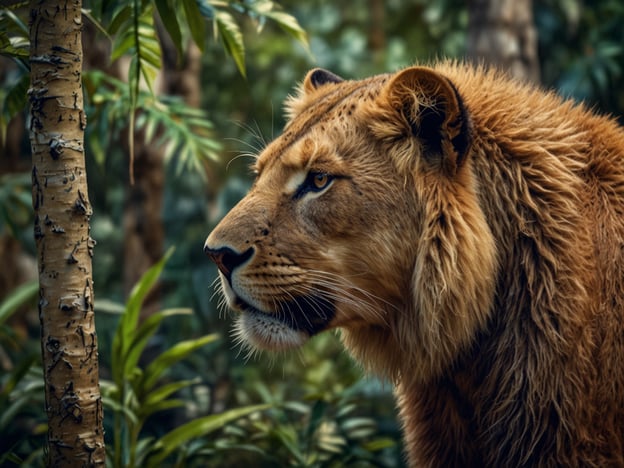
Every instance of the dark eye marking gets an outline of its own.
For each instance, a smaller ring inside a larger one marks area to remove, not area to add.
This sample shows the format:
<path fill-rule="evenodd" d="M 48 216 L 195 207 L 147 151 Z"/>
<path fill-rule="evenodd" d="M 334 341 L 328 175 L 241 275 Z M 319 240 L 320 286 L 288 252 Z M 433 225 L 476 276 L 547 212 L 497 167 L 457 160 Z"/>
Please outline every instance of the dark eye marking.
<path fill-rule="evenodd" d="M 323 172 L 315 171 L 310 171 L 307 175 L 305 179 L 300 185 L 296 191 L 293 198 L 298 199 L 302 197 L 308 192 L 317 193 L 322 192 L 331 186 L 334 180 L 340 177 Z"/>

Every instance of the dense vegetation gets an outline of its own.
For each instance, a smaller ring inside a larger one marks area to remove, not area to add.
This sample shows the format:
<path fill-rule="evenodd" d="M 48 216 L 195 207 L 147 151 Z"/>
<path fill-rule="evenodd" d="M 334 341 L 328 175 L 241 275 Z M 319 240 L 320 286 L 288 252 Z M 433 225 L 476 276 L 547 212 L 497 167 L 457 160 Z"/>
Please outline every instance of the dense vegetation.
<path fill-rule="evenodd" d="M 368 466 L 400 466 L 401 460 L 400 436 L 389 384 L 365 377 L 341 348 L 337 334 L 318 336 L 299 353 L 287 356 L 242 356 L 230 338 L 228 313 L 220 312 L 213 285 L 217 271 L 202 254 L 203 241 L 216 221 L 241 197 L 249 185 L 248 160 L 279 132 L 283 124 L 281 102 L 309 67 L 321 66 L 347 77 L 358 77 L 440 57 L 462 57 L 469 13 L 461 0 L 382 1 L 382 13 L 371 6 L 377 2 L 356 0 L 346 8 L 328 0 L 280 2 L 307 33 L 307 43 L 284 17 L 262 16 L 259 11 L 270 2 L 248 0 L 235 2 L 197 2 L 205 8 L 216 5 L 211 18 L 209 9 L 202 11 L 211 27 L 218 28 L 214 13 L 222 7 L 240 27 L 246 50 L 243 76 L 242 51 L 228 41 L 228 18 L 221 18 L 220 42 L 213 40 L 208 26 L 202 55 L 201 112 L 196 112 L 174 97 L 164 99 L 168 110 L 153 105 L 148 94 L 124 95 L 129 89 L 95 69 L 85 71 L 89 121 L 87 141 L 90 195 L 94 208 L 92 235 L 97 241 L 94 260 L 95 291 L 107 444 L 113 466 L 173 465 L 202 467 L 209 456 L 213 466 Z M 599 0 L 586 7 L 580 0 L 549 0 L 535 3 L 543 84 L 612 114 L 624 116 L 624 6 L 620 0 Z M 0 465 L 41 465 L 45 427 L 35 297 L 36 285 L 29 283 L 0 293 Z M 131 292 L 123 283 L 123 266 L 134 258 L 124 258 L 124 211 L 128 201 L 128 164 L 122 142 L 130 109 L 123 102 L 152 109 L 135 123 L 144 130 L 157 120 L 172 129 L 166 139 L 193 141 L 208 158 L 201 160 L 175 144 L 164 165 L 164 193 L 160 216 L 164 231 L 163 261 L 149 271 Z M 33 257 L 28 140 L 12 173 L 0 173 L 0 236 L 11 237 L 24 258 Z M 2 130 L 17 112 L 19 92 L 25 95 L 27 66 L 19 66 L 2 75 Z M 18 23 L 8 10 L 0 10 L 0 30 L 19 38 Z M 2 52 L 19 56 L 19 41 L 8 43 L 0 33 Z M 200 139 L 186 135 L 179 123 L 194 123 Z M 148 293 L 157 283 L 159 294 Z M 102 33 L 96 40 L 107 41 Z"/>

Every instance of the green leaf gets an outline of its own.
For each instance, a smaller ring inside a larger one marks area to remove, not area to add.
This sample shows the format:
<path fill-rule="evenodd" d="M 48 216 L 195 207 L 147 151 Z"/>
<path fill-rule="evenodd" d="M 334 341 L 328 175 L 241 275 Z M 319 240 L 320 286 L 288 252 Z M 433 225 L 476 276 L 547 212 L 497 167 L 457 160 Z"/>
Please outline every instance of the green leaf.
<path fill-rule="evenodd" d="M 0 54 L 15 58 L 22 59 L 29 59 L 29 42 L 28 38 L 20 37 L 13 37 L 9 38 L 3 34 L 0 37 Z"/>
<path fill-rule="evenodd" d="M 155 4 L 159 13 L 159 15 L 176 49 L 179 56 L 181 56 L 183 51 L 182 35 L 177 13 L 178 9 L 174 8 L 169 0 L 155 0 Z"/>
<path fill-rule="evenodd" d="M 201 51 L 204 51 L 205 31 L 205 26 L 204 19 L 198 6 L 196 0 L 182 0 L 188 26 L 190 30 L 192 38 Z"/>
<path fill-rule="evenodd" d="M 318 428 L 322 421 L 324 415 L 327 408 L 327 404 L 322 400 L 317 400 L 313 405 L 308 424 L 306 429 L 305 436 L 306 440 L 310 440 L 315 432 Z"/>
<path fill-rule="evenodd" d="M 389 438 L 379 438 L 365 443 L 361 445 L 366 451 L 370 452 L 374 452 L 393 447 L 397 445 L 395 441 Z"/>
<path fill-rule="evenodd" d="M 29 26 L 12 11 L 9 9 L 4 8 L 0 10 L 0 30 L 6 31 L 15 35 L 20 35 L 27 38 L 29 37 Z"/>
<path fill-rule="evenodd" d="M 160 411 L 163 411 L 175 408 L 178 408 L 186 406 L 186 401 L 178 399 L 168 399 L 166 400 L 160 401 L 153 403 L 149 405 L 141 405 L 139 415 L 144 420 L 151 415 Z"/>
<path fill-rule="evenodd" d="M 28 102 L 27 97 L 27 92 L 30 85 L 30 73 L 23 73 L 19 79 L 15 83 L 7 84 L 8 90 L 0 90 L 0 102 L 4 101 L 0 111 L 0 141 L 6 141 L 6 134 L 8 125 L 12 118 L 19 113 L 24 111 L 27 107 Z M 24 60 L 28 59 L 27 55 Z"/>
<path fill-rule="evenodd" d="M 215 16 L 214 20 L 216 23 L 218 31 L 222 38 L 224 46 L 227 52 L 233 59 L 236 64 L 239 71 L 243 77 L 246 77 L 245 58 L 245 52 L 243 36 L 238 25 L 231 14 L 223 10 L 215 10 Z"/>
<path fill-rule="evenodd" d="M 142 76 L 150 92 L 154 95 L 154 83 L 161 67 L 161 51 L 160 46 L 156 38 L 157 34 L 154 25 L 153 13 L 151 8 L 147 8 L 140 16 L 136 33 L 136 46 L 138 65 Z"/>
<path fill-rule="evenodd" d="M 210 159 L 214 160 L 218 158 L 218 152 L 221 148 L 220 144 L 208 135 L 213 126 L 206 116 L 204 110 L 192 108 L 179 100 L 169 97 L 162 100 L 159 104 L 145 107 L 141 117 L 145 119 L 143 124 L 146 129 L 158 126 L 162 131 L 155 144 L 159 146 L 164 145 L 164 154 L 166 162 L 170 163 L 174 157 L 177 162 L 176 173 L 180 173 L 183 168 L 195 168 L 201 176 L 205 175 L 200 162 L 204 159 Z"/>
<path fill-rule="evenodd" d="M 172 246 L 165 254 L 164 257 L 149 269 L 142 277 L 132 290 L 126 305 L 125 311 L 120 320 L 113 339 L 112 348 L 112 359 L 111 366 L 115 383 L 120 386 L 123 384 L 125 364 L 124 361 L 127 357 L 127 353 L 135 336 L 141 307 L 147 294 L 155 284 L 165 265 L 175 250 Z"/>
<path fill-rule="evenodd" d="M 106 299 L 96 299 L 94 305 L 96 313 L 105 313 L 113 315 L 117 315 L 121 316 L 125 311 L 125 306 L 118 302 Z"/>
<path fill-rule="evenodd" d="M 132 6 L 123 7 L 114 17 L 109 28 L 109 33 L 113 34 L 120 30 L 122 32 L 115 36 L 111 53 L 111 61 L 115 61 L 123 55 L 132 54 L 134 61 L 130 68 L 128 83 L 131 89 L 136 93 L 139 88 L 139 81 L 142 77 L 150 93 L 154 94 L 154 83 L 161 67 L 161 50 L 154 24 L 153 9 L 152 4 L 147 2 L 134 2 Z M 136 101 L 132 100 L 134 109 Z"/>
<path fill-rule="evenodd" d="M 125 32 L 118 36 L 116 36 L 113 42 L 113 46 L 110 58 L 111 62 L 113 62 L 125 54 L 133 52 L 135 45 L 135 38 L 133 34 L 132 35 L 133 31 L 129 23 Z"/>
<path fill-rule="evenodd" d="M 116 400 L 112 398 L 102 396 L 102 403 L 104 407 L 112 410 L 113 412 L 122 414 L 130 421 L 134 424 L 138 424 L 138 419 L 137 415 L 133 412 L 131 408 L 124 404 L 122 404 Z"/>
<path fill-rule="evenodd" d="M 295 17 L 287 13 L 280 11 L 268 11 L 265 16 L 274 21 L 286 32 L 297 40 L 302 43 L 306 50 L 309 52 L 309 45 L 307 35 L 305 31 L 300 25 Z"/>
<path fill-rule="evenodd" d="M 38 353 L 36 354 L 31 353 L 20 360 L 17 364 L 11 371 L 9 378 L 3 382 L 3 385 L 0 389 L 0 408 L 6 409 L 6 403 L 8 400 L 9 396 L 19 382 L 26 376 L 28 372 L 38 359 Z"/>
<path fill-rule="evenodd" d="M 6 320 L 21 306 L 35 298 L 39 289 L 39 284 L 37 280 L 33 280 L 19 286 L 8 294 L 9 295 L 4 299 L 0 305 L 0 325 Z"/>
<path fill-rule="evenodd" d="M 144 394 L 152 388 L 158 380 L 164 371 L 196 350 L 205 345 L 215 341 L 219 338 L 217 334 L 211 334 L 195 339 L 188 340 L 178 343 L 161 354 L 150 363 L 145 370 L 140 387 Z"/>
<path fill-rule="evenodd" d="M 193 439 L 206 436 L 208 434 L 222 428 L 226 425 L 235 420 L 263 410 L 268 409 L 271 405 L 257 405 L 233 409 L 219 414 L 204 417 L 193 420 L 171 431 L 156 441 L 154 445 L 155 453 L 146 460 L 146 466 L 151 467 L 156 467 L 160 465 L 165 458 L 177 449 L 183 446 Z"/>
<path fill-rule="evenodd" d="M 113 18 L 110 23 L 108 28 L 108 32 L 111 36 L 116 34 L 122 27 L 122 26 L 126 27 L 128 22 L 131 18 L 133 13 L 133 9 L 132 5 L 128 5 L 120 7 L 116 13 L 114 13 Z"/>
<path fill-rule="evenodd" d="M 124 375 L 129 375 L 137 365 L 147 343 L 159 328 L 160 324 L 165 317 L 176 315 L 188 315 L 192 314 L 192 309 L 169 309 L 153 314 L 143 321 L 134 334 L 132 341 L 124 358 Z"/>
<path fill-rule="evenodd" d="M 31 405 L 36 398 L 44 392 L 44 383 L 41 368 L 32 365 L 38 360 L 38 352 L 20 362 L 16 369 L 13 370 L 10 380 L 5 384 L 13 389 L 4 395 L 4 390 L 0 402 L 3 403 L 0 415 L 0 432 L 10 424 L 15 422 L 16 415 L 19 414 L 19 410 L 25 406 Z M 15 390 L 17 382 L 22 382 L 18 390 Z M 11 404 L 6 404 L 8 399 Z M 11 398 L 5 398 L 8 394 Z"/>
<path fill-rule="evenodd" d="M 166 399 L 172 394 L 182 389 L 200 382 L 201 378 L 194 378 L 196 379 L 191 379 L 173 382 L 162 386 L 151 392 L 144 398 L 143 404 L 146 406 L 152 405 Z M 141 408 L 141 414 L 144 414 L 144 408 Z"/>
<path fill-rule="evenodd" d="M 107 39 L 112 40 L 108 32 L 100 20 L 93 15 L 91 10 L 83 8 L 82 11 L 82 15 L 88 19 L 90 23 L 92 23 L 99 32 L 105 35 Z"/>
<path fill-rule="evenodd" d="M 280 425 L 272 433 L 279 439 L 281 443 L 289 452 L 294 457 L 295 457 L 300 465 L 307 465 L 305 461 L 305 455 L 303 454 L 298 441 L 297 433 L 294 428 L 290 426 Z"/>

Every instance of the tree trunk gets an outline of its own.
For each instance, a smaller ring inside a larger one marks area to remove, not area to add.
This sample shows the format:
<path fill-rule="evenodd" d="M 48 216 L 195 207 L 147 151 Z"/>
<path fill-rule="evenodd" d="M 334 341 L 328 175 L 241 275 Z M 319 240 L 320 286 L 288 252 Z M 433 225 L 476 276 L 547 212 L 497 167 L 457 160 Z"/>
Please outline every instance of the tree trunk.
<path fill-rule="evenodd" d="M 474 61 L 498 66 L 518 78 L 534 82 L 539 82 L 540 74 L 537 50 L 537 33 L 533 21 L 532 0 L 469 0 L 468 57 Z"/>
<path fill-rule="evenodd" d="M 38 252 L 40 294 L 39 307 L 48 430 L 47 467 L 105 466 L 105 455 L 102 424 L 102 405 L 99 391 L 97 341 L 94 322 L 92 268 L 92 251 L 94 243 L 90 236 L 89 220 L 92 212 L 88 196 L 84 152 L 84 132 L 86 120 L 83 110 L 83 97 L 81 81 L 82 52 L 81 29 L 81 0 L 60 1 L 34 0 L 30 3 L 31 85 L 29 90 L 31 126 L 33 205 L 35 213 L 35 236 Z"/>

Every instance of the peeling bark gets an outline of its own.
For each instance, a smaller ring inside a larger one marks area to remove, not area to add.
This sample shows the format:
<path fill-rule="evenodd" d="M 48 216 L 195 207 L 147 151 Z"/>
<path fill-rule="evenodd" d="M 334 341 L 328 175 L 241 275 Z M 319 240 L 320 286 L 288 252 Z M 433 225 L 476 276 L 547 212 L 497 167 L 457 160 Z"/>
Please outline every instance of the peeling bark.
<path fill-rule="evenodd" d="M 32 0 L 30 6 L 31 47 L 30 132 L 32 163 L 33 206 L 35 213 L 34 233 L 38 251 L 38 268 L 40 288 L 39 308 L 48 428 L 47 467 L 105 466 L 105 455 L 102 424 L 102 405 L 99 388 L 97 343 L 93 305 L 92 260 L 94 242 L 91 238 L 89 223 L 92 211 L 88 196 L 84 152 L 84 132 L 86 120 L 83 110 L 81 75 L 82 60 L 81 21 L 81 0 L 71 0 L 64 2 Z"/>

